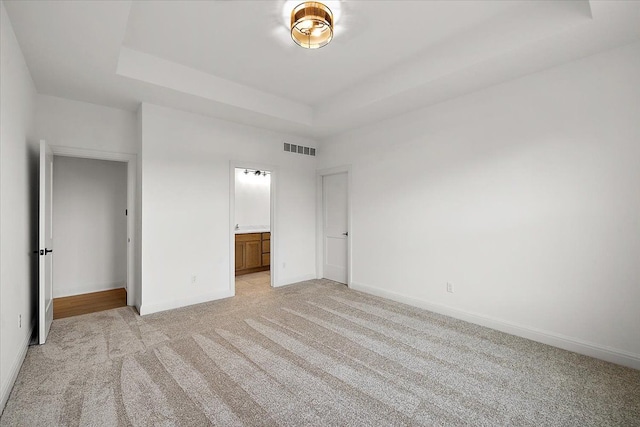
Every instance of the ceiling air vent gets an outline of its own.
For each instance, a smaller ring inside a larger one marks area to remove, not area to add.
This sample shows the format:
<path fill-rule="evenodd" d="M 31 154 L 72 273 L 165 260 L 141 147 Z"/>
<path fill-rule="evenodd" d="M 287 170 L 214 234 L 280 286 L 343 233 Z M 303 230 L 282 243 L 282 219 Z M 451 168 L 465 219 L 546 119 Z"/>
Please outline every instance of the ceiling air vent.
<path fill-rule="evenodd" d="M 287 143 L 284 143 L 284 151 L 294 153 L 306 155 L 315 156 L 316 154 L 316 149 L 311 147 L 306 147 L 299 145 Z"/>

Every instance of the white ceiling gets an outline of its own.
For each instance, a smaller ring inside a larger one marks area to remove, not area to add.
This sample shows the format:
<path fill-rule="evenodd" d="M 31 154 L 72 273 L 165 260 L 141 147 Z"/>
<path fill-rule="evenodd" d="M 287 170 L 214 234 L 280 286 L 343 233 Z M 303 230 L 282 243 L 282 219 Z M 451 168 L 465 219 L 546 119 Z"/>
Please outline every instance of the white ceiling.
<path fill-rule="evenodd" d="M 312 51 L 300 48 L 290 40 L 283 16 L 285 1 L 54 1 L 46 2 L 4 1 L 37 89 L 40 93 L 133 110 L 142 102 L 150 102 L 272 129 L 319 138 L 377 121 L 591 54 L 640 39 L 640 2 L 632 1 L 339 1 L 340 15 L 333 41 L 327 47 Z"/>
<path fill-rule="evenodd" d="M 292 42 L 282 19 L 278 2 L 261 1 L 247 2 L 218 1 L 214 2 L 162 3 L 137 2 L 132 5 L 124 45 L 138 51 L 149 53 L 202 71 L 305 104 L 314 105 L 347 88 L 360 80 L 382 72 L 391 65 L 416 55 L 420 51 L 460 31 L 487 20 L 496 14 L 514 7 L 511 2 L 410 2 L 409 14 L 400 2 L 345 2 L 338 31 L 330 49 L 312 51 L 302 49 Z M 349 24 L 349 17 L 358 20 Z"/>

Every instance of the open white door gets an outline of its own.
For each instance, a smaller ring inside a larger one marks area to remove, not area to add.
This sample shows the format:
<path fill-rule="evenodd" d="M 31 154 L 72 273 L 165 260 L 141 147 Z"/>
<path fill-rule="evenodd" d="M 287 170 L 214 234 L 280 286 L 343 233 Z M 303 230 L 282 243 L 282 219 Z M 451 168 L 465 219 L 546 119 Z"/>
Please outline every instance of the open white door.
<path fill-rule="evenodd" d="M 40 160 L 39 211 L 39 327 L 38 332 L 39 340 L 39 344 L 44 344 L 53 320 L 52 281 L 53 238 L 52 233 L 52 217 L 53 153 L 51 149 L 44 140 L 40 140 Z"/>
<path fill-rule="evenodd" d="M 347 284 L 348 248 L 348 188 L 347 173 L 336 174 L 323 176 L 323 215 L 324 225 L 323 229 L 324 251 L 324 261 L 323 270 L 325 278 L 342 283 Z"/>

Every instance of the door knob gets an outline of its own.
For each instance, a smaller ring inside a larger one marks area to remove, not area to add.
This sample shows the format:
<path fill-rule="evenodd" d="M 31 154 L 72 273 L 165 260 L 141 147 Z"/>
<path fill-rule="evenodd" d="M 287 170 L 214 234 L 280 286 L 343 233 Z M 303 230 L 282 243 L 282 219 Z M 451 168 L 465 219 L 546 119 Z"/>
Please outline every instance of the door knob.
<path fill-rule="evenodd" d="M 50 250 L 46 248 L 45 247 L 44 254 L 45 255 L 48 253 L 53 252 L 53 250 Z"/>
<path fill-rule="evenodd" d="M 341 233 L 343 234 L 341 235 L 348 236 L 348 232 L 343 232 L 345 233 Z"/>

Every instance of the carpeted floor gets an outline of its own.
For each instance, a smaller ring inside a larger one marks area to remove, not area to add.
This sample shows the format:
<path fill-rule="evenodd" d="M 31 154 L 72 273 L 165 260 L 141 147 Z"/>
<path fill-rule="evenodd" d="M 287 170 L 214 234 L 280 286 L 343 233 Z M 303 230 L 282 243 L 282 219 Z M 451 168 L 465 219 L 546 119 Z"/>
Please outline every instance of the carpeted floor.
<path fill-rule="evenodd" d="M 2 426 L 17 425 L 42 426 L 189 425 L 385 426 L 390 425 L 629 426 L 640 425 L 640 371 L 632 370 L 350 290 L 327 280 L 317 280 L 274 290 L 264 286 L 246 287 L 234 298 L 141 317 L 130 307 L 54 321 L 47 345 L 31 347 L 0 421 Z"/>

